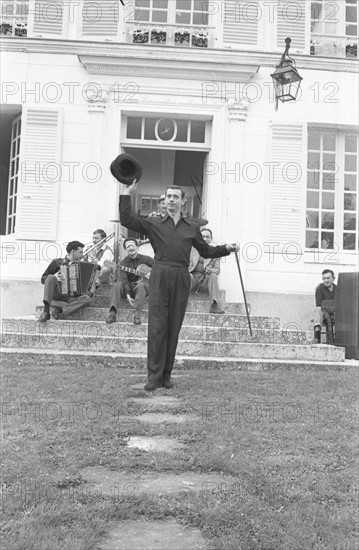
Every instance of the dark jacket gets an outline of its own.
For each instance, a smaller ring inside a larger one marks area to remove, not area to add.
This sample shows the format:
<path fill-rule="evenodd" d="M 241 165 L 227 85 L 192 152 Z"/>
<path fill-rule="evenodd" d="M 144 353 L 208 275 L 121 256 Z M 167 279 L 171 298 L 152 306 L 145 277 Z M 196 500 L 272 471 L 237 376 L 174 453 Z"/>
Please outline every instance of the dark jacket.
<path fill-rule="evenodd" d="M 336 286 L 333 282 L 333 288 L 332 292 L 322 283 L 320 283 L 317 287 L 315 293 L 316 307 L 320 307 L 322 303 L 323 300 L 335 300 L 337 284 Z"/>
<path fill-rule="evenodd" d="M 41 277 L 41 283 L 44 284 L 48 275 L 53 275 L 57 273 L 60 269 L 60 266 L 64 265 L 68 265 L 70 260 L 66 257 L 64 258 L 57 258 L 51 261 L 51 262 Z"/>

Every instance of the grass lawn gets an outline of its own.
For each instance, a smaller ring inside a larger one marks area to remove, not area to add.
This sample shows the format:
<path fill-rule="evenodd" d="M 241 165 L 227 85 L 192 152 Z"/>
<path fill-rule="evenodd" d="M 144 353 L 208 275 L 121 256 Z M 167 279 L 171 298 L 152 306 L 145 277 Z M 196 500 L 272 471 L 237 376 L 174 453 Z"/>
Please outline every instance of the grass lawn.
<path fill-rule="evenodd" d="M 7 550 L 81 550 L 95 548 L 100 536 L 122 519 L 175 519 L 183 524 L 199 527 L 213 549 L 244 550 L 358 550 L 357 415 L 357 397 L 358 376 L 357 369 L 296 372 L 238 372 L 226 370 L 181 371 L 185 376 L 175 379 L 176 386 L 173 391 L 159 390 L 163 394 L 181 397 L 181 405 L 170 412 L 196 414 L 197 420 L 181 424 L 146 424 L 135 419 L 135 415 L 146 411 L 145 407 L 124 400 L 135 394 L 130 385 L 140 381 L 137 370 L 106 366 L 106 360 L 78 361 L 73 357 L 54 364 L 53 359 L 20 356 L 3 357 L 2 366 L 3 455 L 2 460 L 2 549 Z M 87 466 L 100 466 L 128 472 L 220 472 L 237 480 L 198 494 L 158 495 L 121 494 L 112 497 L 90 490 L 79 473 Z M 171 454 L 148 452 L 125 448 L 128 435 L 168 435 L 186 444 L 186 449 Z"/>

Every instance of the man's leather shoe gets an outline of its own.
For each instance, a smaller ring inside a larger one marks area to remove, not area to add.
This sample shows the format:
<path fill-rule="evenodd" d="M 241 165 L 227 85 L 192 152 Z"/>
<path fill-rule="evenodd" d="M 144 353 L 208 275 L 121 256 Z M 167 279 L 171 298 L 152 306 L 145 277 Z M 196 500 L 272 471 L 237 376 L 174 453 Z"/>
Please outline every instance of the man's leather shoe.
<path fill-rule="evenodd" d="M 163 387 L 167 389 L 172 389 L 174 387 L 173 383 L 169 380 L 164 380 L 162 386 Z"/>
<path fill-rule="evenodd" d="M 38 321 L 39 322 L 45 322 L 49 320 L 50 318 L 50 313 L 44 312 L 39 316 Z"/>
<path fill-rule="evenodd" d="M 53 308 L 51 312 L 51 317 L 55 320 L 59 320 L 61 317 L 62 310 L 61 310 L 58 308 Z"/>
<path fill-rule="evenodd" d="M 141 319 L 139 311 L 138 313 L 137 311 L 134 315 L 134 324 L 138 325 L 141 324 Z"/>
<path fill-rule="evenodd" d="M 225 310 L 219 308 L 218 304 L 217 302 L 213 302 L 211 306 L 210 311 L 209 313 L 216 314 L 224 314 L 225 312 Z"/>
<path fill-rule="evenodd" d="M 106 323 L 108 324 L 115 323 L 116 321 L 116 313 L 113 311 L 112 310 L 109 314 L 108 318 L 106 319 Z"/>
<path fill-rule="evenodd" d="M 161 387 L 162 386 L 160 386 L 154 382 L 149 381 L 144 387 L 145 390 L 148 391 L 153 391 Z"/>

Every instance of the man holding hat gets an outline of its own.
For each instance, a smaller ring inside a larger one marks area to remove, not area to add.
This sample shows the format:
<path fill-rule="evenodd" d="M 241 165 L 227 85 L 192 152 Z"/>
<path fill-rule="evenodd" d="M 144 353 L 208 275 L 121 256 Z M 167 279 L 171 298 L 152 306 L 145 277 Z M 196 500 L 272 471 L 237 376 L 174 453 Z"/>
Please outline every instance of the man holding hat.
<path fill-rule="evenodd" d="M 119 281 L 113 283 L 110 294 L 110 311 L 106 323 L 109 324 L 116 322 L 116 314 L 121 302 L 121 298 L 125 297 L 130 305 L 135 309 L 134 318 L 134 324 L 141 324 L 141 312 L 144 306 L 146 298 L 149 294 L 149 272 L 143 277 L 125 270 L 119 267 Z M 125 239 L 123 245 L 128 255 L 120 262 L 120 266 L 136 271 L 140 265 L 145 265 L 151 268 L 154 262 L 152 258 L 138 253 L 138 243 L 136 239 L 130 237 Z"/>
<path fill-rule="evenodd" d="M 236 244 L 225 244 L 215 247 L 206 243 L 200 232 L 200 225 L 204 225 L 198 220 L 186 219 L 182 216 L 181 209 L 185 201 L 185 194 L 182 188 L 174 185 L 167 188 L 165 202 L 168 213 L 162 218 L 153 217 L 144 219 L 133 215 L 131 207 L 131 194 L 135 192 L 138 180 L 135 175 L 132 185 L 123 186 L 120 196 L 120 219 L 123 226 L 140 233 L 147 235 L 155 252 L 155 258 L 150 280 L 148 334 L 148 352 L 147 356 L 148 382 L 145 386 L 145 391 L 152 391 L 159 387 L 172 388 L 173 384 L 170 379 L 175 357 L 178 340 L 186 309 L 191 285 L 190 276 L 188 269 L 189 265 L 191 249 L 193 245 L 203 258 L 215 258 L 228 255 L 239 248 Z"/>

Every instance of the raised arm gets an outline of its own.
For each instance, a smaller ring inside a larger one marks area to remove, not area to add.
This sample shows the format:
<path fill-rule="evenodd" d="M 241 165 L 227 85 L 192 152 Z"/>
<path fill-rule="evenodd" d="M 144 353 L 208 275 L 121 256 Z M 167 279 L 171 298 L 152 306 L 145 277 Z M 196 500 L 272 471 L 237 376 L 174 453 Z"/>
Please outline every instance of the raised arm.
<path fill-rule="evenodd" d="M 131 199 L 131 195 L 136 189 L 137 184 L 135 182 L 130 186 L 123 186 L 120 196 L 119 206 L 120 216 L 121 225 L 127 228 L 140 233 L 147 235 L 149 230 L 149 221 L 133 215 L 132 210 Z"/>
<path fill-rule="evenodd" d="M 229 255 L 233 252 L 239 248 L 235 243 L 219 245 L 217 246 L 212 246 L 207 243 L 204 240 L 198 228 L 196 238 L 192 244 L 198 251 L 203 258 L 217 258 Z"/>

